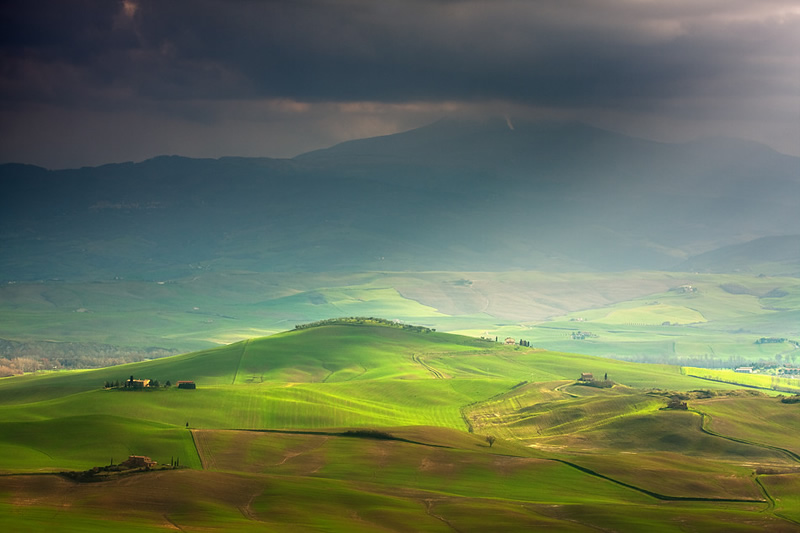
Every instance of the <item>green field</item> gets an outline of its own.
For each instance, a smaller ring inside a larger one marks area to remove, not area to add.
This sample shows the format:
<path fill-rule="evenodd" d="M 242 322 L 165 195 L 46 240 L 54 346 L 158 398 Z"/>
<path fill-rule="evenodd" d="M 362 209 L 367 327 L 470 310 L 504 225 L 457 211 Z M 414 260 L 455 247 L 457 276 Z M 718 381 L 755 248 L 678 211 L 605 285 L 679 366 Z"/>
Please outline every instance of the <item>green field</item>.
<path fill-rule="evenodd" d="M 741 373 L 726 369 L 713 369 L 684 367 L 683 371 L 687 375 L 698 377 L 711 381 L 733 384 L 762 389 L 769 389 L 796 394 L 800 392 L 800 379 L 794 379 L 785 377 L 745 373 Z"/>
<path fill-rule="evenodd" d="M 653 272 L 596 273 L 498 272 L 386 272 L 301 274 L 203 271 L 189 278 L 138 280 L 11 282 L 0 287 L 0 374 L 6 357 L 47 357 L 50 364 L 94 366 L 152 358 L 171 350 L 175 353 L 209 348 L 292 329 L 294 325 L 338 316 L 380 316 L 476 337 L 528 339 L 534 346 L 556 351 L 588 354 L 642 362 L 731 368 L 761 361 L 797 362 L 800 351 L 792 341 L 800 341 L 800 279 L 791 277 Z M 755 344 L 760 337 L 786 338 L 787 343 Z M 574 339 L 575 332 L 587 332 L 592 335 Z"/>
<path fill-rule="evenodd" d="M 560 531 L 624 530 L 685 531 L 797 531 L 800 527 L 795 494 L 800 473 L 800 409 L 758 392 L 729 392 L 733 385 L 695 378 L 675 366 L 642 364 L 503 344 L 473 338 L 368 322 L 328 324 L 235 343 L 225 347 L 115 367 L 81 371 L 42 372 L 0 379 L 0 527 L 9 531 L 103 531 L 111 529 L 146 531 L 281 531 L 290 525 L 293 531 L 511 531 L 539 528 Z M 55 475 L 119 462 L 131 454 L 147 455 L 163 465 L 178 459 L 183 468 L 112 476 L 91 484 Z M 123 390 L 102 385 L 132 376 L 165 381 L 194 380 L 198 389 Z M 575 382 L 584 371 L 613 380 L 612 388 L 595 388 Z M 689 411 L 664 410 L 674 393 L 688 396 Z"/>

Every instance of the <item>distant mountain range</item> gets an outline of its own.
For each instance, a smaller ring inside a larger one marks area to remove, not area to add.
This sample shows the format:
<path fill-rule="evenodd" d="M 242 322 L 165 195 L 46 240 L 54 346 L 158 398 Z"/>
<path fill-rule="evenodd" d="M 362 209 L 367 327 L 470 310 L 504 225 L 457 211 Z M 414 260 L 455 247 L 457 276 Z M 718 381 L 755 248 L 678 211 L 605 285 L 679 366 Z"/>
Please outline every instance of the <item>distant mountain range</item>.
<path fill-rule="evenodd" d="M 445 120 L 405 133 L 348 142 L 288 159 L 248 158 L 192 159 L 173 156 L 97 167 L 54 171 L 27 165 L 0 165 L 4 193 L 0 198 L 0 280 L 141 278 L 158 279 L 187 276 L 199 270 L 296 271 L 427 270 L 575 270 L 680 269 L 739 270 L 777 260 L 787 272 L 800 273 L 796 236 L 776 248 L 795 252 L 772 257 L 775 247 L 760 238 L 800 234 L 800 158 L 783 155 L 756 143 L 730 139 L 712 139 L 680 144 L 666 144 L 623 136 L 578 123 L 550 122 L 515 123 Z"/>
<path fill-rule="evenodd" d="M 765 237 L 739 244 L 726 246 L 692 257 L 675 268 L 675 270 L 705 272 L 740 272 L 744 273 L 800 276 L 800 235 L 783 236 Z"/>

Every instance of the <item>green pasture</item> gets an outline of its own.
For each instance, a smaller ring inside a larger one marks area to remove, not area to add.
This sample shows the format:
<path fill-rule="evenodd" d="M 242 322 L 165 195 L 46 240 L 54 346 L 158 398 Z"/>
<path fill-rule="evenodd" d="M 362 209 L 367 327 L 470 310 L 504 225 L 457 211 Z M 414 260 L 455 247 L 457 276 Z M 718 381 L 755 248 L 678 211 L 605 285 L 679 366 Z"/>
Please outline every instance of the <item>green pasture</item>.
<path fill-rule="evenodd" d="M 466 413 L 477 433 L 494 435 L 503 440 L 523 443 L 546 456 L 560 458 L 623 482 L 654 492 L 675 497 L 746 499 L 762 499 L 761 493 L 753 478 L 753 469 L 797 472 L 797 460 L 783 450 L 796 450 L 796 442 L 800 442 L 800 424 L 791 408 L 773 398 L 736 395 L 693 401 L 702 412 L 713 412 L 707 425 L 717 433 L 711 434 L 702 430 L 700 417 L 694 412 L 664 410 L 667 398 L 617 386 L 611 389 L 598 389 L 561 382 L 529 384 L 471 407 Z"/>
<path fill-rule="evenodd" d="M 770 445 L 786 449 L 800 456 L 800 404 L 785 404 L 774 398 L 716 398 L 691 401 L 692 408 L 708 415 L 707 426 L 713 431 L 748 442 Z"/>
<path fill-rule="evenodd" d="M 760 483 L 767 489 L 774 499 L 775 505 L 775 513 L 780 516 L 791 520 L 796 524 L 800 524 L 800 475 L 795 474 L 786 474 L 764 475 L 759 477 Z"/>
<path fill-rule="evenodd" d="M 457 383 L 463 379 L 532 382 L 576 379 L 582 372 L 592 372 L 598 377 L 608 375 L 609 379 L 631 387 L 684 390 L 695 388 L 731 388 L 726 384 L 718 384 L 682 374 L 680 368 L 666 365 L 644 365 L 571 353 L 557 353 L 516 346 L 504 346 L 491 342 L 439 333 L 409 332 L 399 328 L 375 326 L 330 325 L 293 331 L 184 355 L 96 370 L 69 372 L 44 372 L 0 380 L 0 399 L 3 405 L 37 402 L 97 390 L 106 382 L 124 381 L 129 377 L 157 379 L 163 384 L 167 381 L 193 380 L 206 390 L 225 385 L 260 386 L 291 383 L 308 383 L 327 384 L 388 380 L 413 382 L 446 378 L 447 383 Z M 172 398 L 171 391 L 148 391 L 143 394 L 167 394 L 157 398 Z"/>
<path fill-rule="evenodd" d="M 499 367 L 496 371 L 517 379 L 530 381 L 577 380 L 583 372 L 592 373 L 596 379 L 603 379 L 607 373 L 609 380 L 631 387 L 646 389 L 661 389 L 688 390 L 694 388 L 731 388 L 725 385 L 711 383 L 689 376 L 682 375 L 679 366 L 633 363 L 573 353 L 562 353 L 516 347 L 514 348 L 502 348 L 485 358 L 495 358 Z M 455 358 L 442 356 L 429 362 L 434 366 L 439 365 L 447 372 L 455 373 L 457 369 L 469 369 L 468 365 L 478 365 L 479 371 L 482 360 L 476 357 Z"/>
<path fill-rule="evenodd" d="M 566 383 L 555 388 L 559 395 L 544 399 L 536 384 L 520 388 L 483 403 L 469 410 L 467 415 L 475 426 L 483 432 L 501 431 L 509 438 L 528 442 L 532 439 L 558 435 L 568 435 L 588 431 L 597 426 L 604 426 L 618 419 L 651 413 L 666 405 L 662 397 L 654 397 L 625 388 L 599 389 L 578 386 L 565 388 Z"/>
<path fill-rule="evenodd" d="M 562 510 L 550 518 L 549 526 L 560 530 L 560 519 L 591 525 L 566 509 L 589 508 L 605 517 L 597 524 L 626 523 L 617 513 L 603 513 L 601 509 L 617 505 L 624 505 L 629 519 L 652 527 L 661 523 L 648 517 L 655 507 L 660 520 L 670 521 L 680 514 L 691 524 L 703 523 L 711 516 L 719 516 L 722 523 L 749 520 L 763 508 L 762 497 L 747 468 L 723 466 L 713 461 L 688 459 L 688 464 L 681 464 L 678 454 L 649 457 L 646 473 L 655 474 L 653 479 L 632 476 L 620 468 L 596 468 L 608 478 L 593 477 L 567 464 L 535 456 L 539 452 L 511 452 L 504 450 L 497 454 L 477 438 L 457 448 L 441 448 L 403 442 L 316 435 L 204 431 L 202 453 L 213 469 L 225 471 L 249 466 L 254 472 L 297 479 L 321 478 L 343 480 L 386 493 L 400 486 L 404 494 L 424 490 L 425 498 L 437 501 L 436 509 L 459 508 L 474 504 L 489 514 L 477 523 L 488 525 L 493 520 L 509 520 L 509 525 L 536 524 L 534 517 L 524 512 L 505 514 L 510 504 L 539 509 L 558 507 Z M 707 502 L 656 504 L 654 498 L 613 482 L 620 473 L 632 478 L 633 486 L 644 484 L 649 490 L 670 489 L 679 497 L 688 495 Z M 714 498 L 752 501 L 748 503 L 709 504 Z M 538 518 L 540 527 L 548 523 L 546 514 Z M 500 514 L 487 500 L 504 509 Z M 585 455 L 573 461 L 589 462 Z"/>
<path fill-rule="evenodd" d="M 96 390 L 56 399 L 0 409 L 4 419 L 23 421 L 39 420 L 63 412 L 78 412 L 88 415 L 117 415 L 129 418 L 143 417 L 147 420 L 182 427 L 188 422 L 192 428 L 278 429 L 426 425 L 466 429 L 460 413 L 461 406 L 480 401 L 509 389 L 514 384 L 508 381 L 465 380 L 453 383 L 448 380 L 385 380 L 347 383 L 235 386 L 201 386 L 196 390 L 177 389 L 148 391 Z"/>
<path fill-rule="evenodd" d="M 145 280 L 63 281 L 18 282 L 0 286 L 0 338 L 20 342 L 49 341 L 109 345 L 123 353 L 145 353 L 149 347 L 193 351 L 288 330 L 295 325 L 338 316 L 379 316 L 475 336 L 523 338 L 544 349 L 660 363 L 697 365 L 697 361 L 735 366 L 744 361 L 772 360 L 777 356 L 796 360 L 800 353 L 788 344 L 755 345 L 757 338 L 769 336 L 800 340 L 800 282 L 797 278 L 658 272 L 588 273 L 506 272 L 388 272 L 296 274 L 198 270 L 194 277 Z M 571 332 L 588 331 L 597 336 L 573 341 Z M 47 356 L 46 350 L 37 349 L 36 356 Z"/>
<path fill-rule="evenodd" d="M 683 370 L 686 375 L 693 376 L 737 386 L 753 387 L 770 390 L 778 390 L 793 393 L 800 393 L 800 380 L 776 376 L 736 372 L 732 370 L 724 369 L 710 369 L 702 368 L 684 367 Z"/>
<path fill-rule="evenodd" d="M 140 520 L 144 531 L 176 527 L 185 531 L 279 529 L 289 523 L 298 531 L 401 531 L 414 524 L 422 531 L 536 528 L 577 531 L 594 529 L 675 531 L 766 530 L 792 526 L 798 463 L 791 455 L 800 439 L 796 405 L 749 393 L 722 394 L 733 385 L 688 376 L 677 366 L 645 364 L 502 344 L 437 332 L 414 331 L 386 325 L 346 324 L 309 327 L 182 355 L 97 370 L 37 373 L 0 380 L 0 474 L 40 474 L 36 476 L 0 475 L 0 527 L 17 531 L 84 521 L 88 532 L 123 521 Z M 80 484 L 43 474 L 68 469 L 81 470 L 125 459 L 130 454 L 145 454 L 162 463 L 179 456 L 185 470 L 150 473 L 98 483 Z M 130 376 L 161 381 L 194 380 L 198 389 L 119 390 L 102 388 L 105 381 L 123 381 Z M 701 390 L 719 393 L 711 399 L 689 400 L 690 408 L 705 414 L 705 426 L 698 412 L 663 410 L 671 391 Z M 583 371 L 614 381 L 613 388 L 595 388 L 575 383 Z M 369 433 L 343 436 L 353 429 L 383 431 L 393 438 L 369 438 Z M 490 448 L 486 435 L 497 438 Z"/>
<path fill-rule="evenodd" d="M 77 416 L 64 416 L 46 419 L 0 422 L 0 472 L 60 471 L 71 470 L 85 470 L 95 466 L 103 466 L 121 462 L 131 455 L 148 455 L 158 462 L 169 464 L 173 457 L 188 467 L 197 468 L 200 464 L 191 436 L 186 429 L 134 417 L 130 418 L 108 414 L 84 414 Z"/>
<path fill-rule="evenodd" d="M 187 531 L 231 531 L 242 532 L 263 531 L 264 525 L 244 516 L 241 509 L 246 509 L 255 492 L 263 489 L 263 484 L 244 476 L 201 472 L 192 470 L 180 470 L 168 472 L 147 473 L 99 483 L 76 483 L 54 476 L 0 476 L 0 526 L 9 531 L 40 531 L 45 530 L 74 532 L 93 531 L 160 531 L 180 529 Z"/>
<path fill-rule="evenodd" d="M 534 458 L 510 457 L 487 453 L 488 445 L 476 441 L 471 449 L 462 450 L 432 447 L 400 442 L 334 437 L 323 442 L 319 446 L 288 462 L 309 462 L 318 466 L 312 476 L 334 479 L 346 479 L 356 482 L 390 487 L 401 486 L 409 490 L 424 490 L 442 495 L 475 498 L 486 497 L 488 491 L 492 498 L 555 504 L 604 503 L 622 501 L 645 503 L 649 501 L 648 497 L 607 481 L 584 474 L 561 463 Z M 264 438 L 281 438 L 274 434 Z"/>
<path fill-rule="evenodd" d="M 654 326 L 661 325 L 665 322 L 677 324 L 692 324 L 706 322 L 707 320 L 703 314 L 695 309 L 682 305 L 672 305 L 659 302 L 650 302 L 644 305 L 636 305 L 632 307 L 617 306 L 608 311 L 601 310 L 585 313 L 587 323 L 598 322 L 611 325 L 637 325 Z"/>
<path fill-rule="evenodd" d="M 760 500 L 764 498 L 753 478 L 753 468 L 749 465 L 716 457 L 711 454 L 690 454 L 683 451 L 676 452 L 644 450 L 639 448 L 624 450 L 615 453 L 602 449 L 602 445 L 594 448 L 598 453 L 587 453 L 562 449 L 555 453 L 569 461 L 614 479 L 657 493 L 675 497 Z M 591 445 L 591 435 L 583 438 L 583 446 Z M 547 449 L 556 450 L 554 445 Z"/>
<path fill-rule="evenodd" d="M 699 429 L 699 417 L 695 414 L 683 411 L 660 411 L 651 413 L 617 417 L 607 424 L 591 426 L 583 432 L 579 430 L 561 437 L 545 439 L 548 444 L 563 444 L 583 450 L 603 448 L 607 451 L 614 450 L 638 450 L 644 452 L 670 452 L 722 460 L 732 463 L 759 461 L 790 464 L 784 454 L 778 451 L 724 439 L 704 433 Z"/>
<path fill-rule="evenodd" d="M 185 531 L 236 531 L 281 530 L 290 525 L 293 531 L 406 531 L 412 523 L 416 531 L 474 531 L 539 528 L 561 531 L 624 530 L 645 528 L 656 531 L 719 531 L 783 530 L 792 524 L 764 511 L 766 503 L 715 502 L 713 493 L 694 501 L 664 501 L 616 482 L 612 476 L 598 477 L 559 461 L 546 458 L 495 452 L 476 436 L 448 439 L 458 447 L 438 447 L 417 443 L 334 436 L 228 431 L 197 431 L 197 440 L 207 469 L 146 474 L 104 483 L 77 484 L 57 478 L 20 476 L 0 477 L 0 504 L 5 512 L 0 518 L 0 525 L 23 531 L 44 527 L 61 531 L 61 524 L 84 523 L 87 532 L 135 521 L 145 531 L 177 527 Z M 777 476 L 761 476 L 761 481 L 778 495 L 776 510 L 791 513 L 791 479 L 771 481 Z"/>
<path fill-rule="evenodd" d="M 640 362 L 696 366 L 700 364 L 734 367 L 761 361 L 774 361 L 777 355 L 789 362 L 791 356 L 796 360 L 800 352 L 787 343 L 779 344 L 755 344 L 761 335 L 742 331 L 745 324 L 749 331 L 754 331 L 753 322 L 743 321 L 741 325 L 730 325 L 728 330 L 717 330 L 701 325 L 678 326 L 672 325 L 649 326 L 632 324 L 608 325 L 610 324 L 561 321 L 538 324 L 525 329 L 507 328 L 506 333 L 516 338 L 530 339 L 533 345 L 556 351 L 567 351 Z M 579 331 L 590 332 L 595 336 L 582 339 L 573 339 L 572 334 Z M 787 322 L 782 334 L 795 326 Z"/>
<path fill-rule="evenodd" d="M 198 380 L 206 385 L 231 384 L 233 380 L 246 343 L 242 342 L 224 347 L 150 361 L 91 370 L 52 372 L 41 372 L 6 378 L 0 378 L 0 406 L 34 402 L 57 398 L 62 399 L 68 395 L 97 390 L 103 387 L 106 382 L 123 382 L 133 375 L 137 378 L 157 379 L 163 384 L 169 381 L 174 384 L 181 380 Z"/>
<path fill-rule="evenodd" d="M 366 329 L 344 325 L 315 327 L 307 330 L 292 331 L 247 343 L 237 372 L 237 382 L 250 381 L 328 382 L 392 378 L 413 379 L 431 378 L 430 372 L 414 361 L 413 356 L 426 351 L 438 351 L 450 353 L 477 352 L 484 345 L 473 339 L 462 338 L 436 333 L 410 335 L 398 328 L 382 328 Z"/>

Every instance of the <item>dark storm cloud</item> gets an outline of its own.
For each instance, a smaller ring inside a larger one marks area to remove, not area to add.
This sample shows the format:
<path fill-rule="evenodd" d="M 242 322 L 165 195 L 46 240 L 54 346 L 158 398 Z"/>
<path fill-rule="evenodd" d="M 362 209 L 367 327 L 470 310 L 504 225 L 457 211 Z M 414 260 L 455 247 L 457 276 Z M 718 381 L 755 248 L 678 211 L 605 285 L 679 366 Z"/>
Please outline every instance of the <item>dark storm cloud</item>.
<path fill-rule="evenodd" d="M 795 0 L 722 0 L 661 2 L 641 0 L 514 1 L 398 0 L 226 0 L 37 0 L 0 5 L 0 82 L 1 140 L 21 146 L 59 116 L 55 129 L 83 122 L 85 131 L 109 130 L 111 122 L 133 113 L 143 133 L 164 119 L 176 135 L 194 122 L 209 126 L 204 144 L 213 145 L 211 126 L 234 115 L 261 117 L 262 124 L 304 114 L 309 129 L 320 125 L 321 116 L 341 112 L 337 104 L 359 110 L 360 123 L 338 139 L 363 133 L 367 114 L 388 130 L 408 105 L 475 110 L 500 101 L 506 109 L 564 110 L 636 116 L 654 115 L 649 120 L 665 124 L 682 116 L 690 120 L 739 121 L 739 131 L 764 131 L 769 120 L 773 138 L 797 130 L 785 124 L 797 119 L 797 99 L 800 92 L 800 11 Z M 17 133 L 31 136 L 26 142 Z"/>
<path fill-rule="evenodd" d="M 408 101 L 500 99 L 540 105 L 579 106 L 648 106 L 675 97 L 690 97 L 712 91 L 722 97 L 762 89 L 777 91 L 789 80 L 780 71 L 798 64 L 785 54 L 800 32 L 797 13 L 781 13 L 780 3 L 720 2 L 698 7 L 692 3 L 606 2 L 600 10 L 597 2 L 313 1 L 196 1 L 64 2 L 60 0 L 5 6 L 3 20 L 5 98 L 104 98 L 189 99 L 288 98 L 306 101 Z"/>

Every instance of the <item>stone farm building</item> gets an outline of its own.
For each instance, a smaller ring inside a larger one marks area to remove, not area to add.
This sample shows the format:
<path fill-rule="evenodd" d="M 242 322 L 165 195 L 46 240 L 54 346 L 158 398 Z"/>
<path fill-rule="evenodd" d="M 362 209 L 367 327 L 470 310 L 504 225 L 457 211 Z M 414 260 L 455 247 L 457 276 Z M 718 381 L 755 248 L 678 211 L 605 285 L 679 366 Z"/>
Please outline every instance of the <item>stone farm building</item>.
<path fill-rule="evenodd" d="M 593 375 L 592 373 L 582 372 L 579 381 L 593 381 L 594 379 Z"/>
<path fill-rule="evenodd" d="M 148 469 L 158 464 L 149 457 L 147 456 L 130 455 L 127 460 L 123 462 L 120 466 L 131 468 L 146 468 Z"/>

